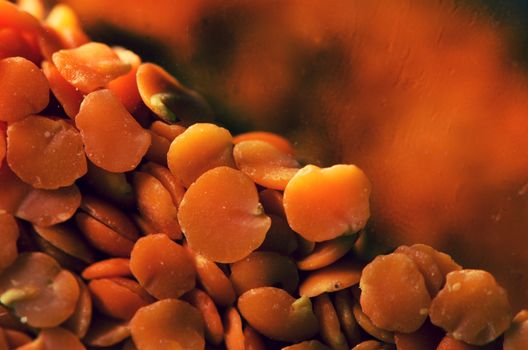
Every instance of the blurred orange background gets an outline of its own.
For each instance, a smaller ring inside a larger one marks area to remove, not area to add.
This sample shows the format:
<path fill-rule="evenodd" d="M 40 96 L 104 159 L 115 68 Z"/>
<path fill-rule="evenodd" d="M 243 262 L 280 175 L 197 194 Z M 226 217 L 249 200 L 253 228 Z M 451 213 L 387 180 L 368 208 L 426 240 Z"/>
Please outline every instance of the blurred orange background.
<path fill-rule="evenodd" d="M 172 70 L 178 78 L 204 94 L 215 106 L 220 120 L 235 130 L 262 129 L 280 132 L 295 142 L 302 159 L 320 164 L 340 162 L 355 163 L 366 171 L 373 184 L 370 236 L 383 246 L 392 247 L 401 244 L 428 243 L 451 254 L 466 267 L 489 269 L 507 287 L 516 309 L 528 306 L 528 90 L 526 74 L 515 65 L 505 39 L 509 33 L 485 16 L 447 1 L 300 1 L 169 1 L 114 0 L 111 4 L 103 0 L 66 0 L 80 15 L 84 23 L 95 38 L 129 46 Z"/>

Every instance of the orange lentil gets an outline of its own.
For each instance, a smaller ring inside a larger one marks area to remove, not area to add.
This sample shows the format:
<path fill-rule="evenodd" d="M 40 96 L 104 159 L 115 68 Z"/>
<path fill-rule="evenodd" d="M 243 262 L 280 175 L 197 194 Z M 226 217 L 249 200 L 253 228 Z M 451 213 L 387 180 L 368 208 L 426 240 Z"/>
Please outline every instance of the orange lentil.
<path fill-rule="evenodd" d="M 449 272 L 446 277 L 446 282 L 443 288 L 433 300 L 429 312 L 432 323 L 442 328 L 455 339 L 474 345 L 484 345 L 498 338 L 510 325 L 512 314 L 506 291 L 499 285 L 491 274 L 482 270 L 472 270 L 468 269 Z"/>
<path fill-rule="evenodd" d="M 512 324 L 509 328 L 504 335 L 504 339 L 503 350 L 515 350 L 520 349 L 528 343 L 528 310 L 525 309 L 520 311 L 514 318 Z"/>
<path fill-rule="evenodd" d="M 86 350 L 85 346 L 84 346 L 76 336 L 69 331 L 60 327 L 54 328 L 46 328 L 41 330 L 37 339 L 32 342 L 22 346 L 17 350 L 31 350 L 35 349 L 44 350 L 54 350 L 58 349 L 79 350 Z"/>
<path fill-rule="evenodd" d="M 34 231 L 43 239 L 67 254 L 80 260 L 85 263 L 92 263 L 95 259 L 94 255 L 91 249 L 84 240 L 82 240 L 81 235 L 71 226 L 63 224 L 59 224 L 48 227 L 33 226 Z"/>
<path fill-rule="evenodd" d="M 246 326 L 243 331 L 244 335 L 244 340 L 245 350 L 265 350 L 266 346 L 263 341 L 262 336 L 257 333 L 252 327 L 248 326 Z"/>
<path fill-rule="evenodd" d="M 181 349 L 196 350 L 203 349 L 205 345 L 203 320 L 198 310 L 186 302 L 175 299 L 165 299 L 139 309 L 130 322 L 130 330 L 135 344 L 139 350 L 159 350 L 160 348 L 168 350 L 176 350 Z"/>
<path fill-rule="evenodd" d="M 374 340 L 368 340 L 363 342 L 362 342 L 351 349 L 354 350 L 392 350 L 395 348 L 391 346 Z"/>
<path fill-rule="evenodd" d="M 151 162 L 144 164 L 141 168 L 141 170 L 148 173 L 153 176 L 162 183 L 169 193 L 175 206 L 179 206 L 182 200 L 185 193 L 185 188 L 179 183 L 177 179 L 166 167 Z"/>
<path fill-rule="evenodd" d="M 228 167 L 218 167 L 207 172 L 188 188 L 181 203 L 178 218 L 190 248 L 197 253 L 217 262 L 229 263 L 234 262 L 248 255 L 263 242 L 271 223 L 270 218 L 263 213 L 262 208 L 258 202 L 258 197 L 255 185 L 246 175 L 239 171 Z M 202 193 L 208 193 L 207 198 L 203 197 Z"/>
<path fill-rule="evenodd" d="M 204 98 L 153 63 L 144 63 L 133 51 L 90 41 L 73 10 L 65 4 L 56 4 L 46 18 L 47 5 L 43 0 L 17 0 L 18 6 L 0 0 L 0 239 L 0 349 L 67 349 L 104 348 L 128 350 L 171 349 L 292 349 L 419 350 L 500 349 L 524 349 L 528 312 L 520 312 L 513 321 L 507 295 L 488 272 L 463 269 L 448 255 L 423 244 L 399 247 L 387 256 L 389 248 L 373 241 L 365 226 L 369 216 L 370 182 L 357 166 L 342 164 L 323 169 L 309 164 L 301 169 L 292 145 L 285 137 L 261 130 L 232 137 L 229 131 L 210 122 L 214 113 Z M 89 286 L 76 274 L 81 271 Z"/>
<path fill-rule="evenodd" d="M 124 75 L 111 80 L 106 86 L 121 102 L 130 113 L 135 112 L 141 101 L 137 85 L 136 78 L 137 69 L 141 63 L 140 57 L 131 51 L 128 50 L 121 47 L 114 47 L 113 50 L 122 61 L 130 65 L 131 69 L 129 72 Z"/>
<path fill-rule="evenodd" d="M 329 345 L 332 349 L 339 350 L 345 350 L 349 349 L 347 342 L 344 335 L 341 330 L 340 323 L 336 311 L 328 294 L 325 293 L 315 297 L 313 305 L 314 309 L 314 312 L 318 319 L 320 328 L 320 334 L 325 343 Z"/>
<path fill-rule="evenodd" d="M 245 141 L 263 141 L 268 143 L 274 146 L 275 148 L 288 155 L 293 156 L 295 152 L 294 148 L 288 140 L 281 136 L 274 133 L 262 131 L 253 131 L 240 134 L 233 137 L 233 142 L 235 145 Z"/>
<path fill-rule="evenodd" d="M 88 280 L 101 278 L 120 277 L 126 277 L 132 275 L 130 269 L 129 263 L 129 259 L 123 258 L 111 258 L 109 259 L 101 260 L 94 263 L 89 266 L 83 271 L 81 275 L 84 279 Z"/>
<path fill-rule="evenodd" d="M 353 346 L 360 342 L 361 336 L 358 324 L 354 316 L 353 310 L 354 308 L 354 301 L 349 290 L 342 290 L 333 294 L 333 302 L 339 321 L 342 330 L 347 340 L 349 345 Z"/>
<path fill-rule="evenodd" d="M 358 237 L 358 235 L 346 235 L 327 241 L 316 244 L 314 250 L 309 255 L 305 256 L 297 262 L 298 268 L 302 270 L 315 270 L 329 265 L 340 259 L 342 257 L 352 248 Z"/>
<path fill-rule="evenodd" d="M 171 194 L 163 184 L 155 177 L 141 171 L 136 171 L 133 177 L 133 181 L 135 193 L 137 200 L 137 206 L 142 217 L 151 224 L 159 232 L 164 232 L 173 239 L 181 239 L 182 235 L 180 225 L 178 221 L 178 209 L 173 200 Z"/>
<path fill-rule="evenodd" d="M 6 154 L 6 131 L 3 123 L 1 127 L 0 125 L 0 168 L 2 164 Z"/>
<path fill-rule="evenodd" d="M 75 212 L 79 207 L 81 200 L 81 193 L 76 185 L 64 187 L 55 190 L 35 189 L 30 189 L 20 203 L 15 211 L 15 216 L 28 221 L 36 225 L 45 227 L 64 222 L 71 218 Z"/>
<path fill-rule="evenodd" d="M 423 350 L 436 349 L 443 337 L 444 333 L 440 328 L 433 326 L 430 322 L 426 321 L 422 327 L 416 331 L 412 333 L 400 333 L 396 332 L 394 335 L 395 345 L 396 343 L 397 350 Z"/>
<path fill-rule="evenodd" d="M 388 255 L 377 257 L 363 269 L 360 282 L 361 295 L 360 302 L 363 311 L 377 327 L 390 331 L 396 331 L 406 333 L 411 333 L 419 329 L 426 319 L 431 302 L 431 298 L 427 290 L 423 276 L 413 260 L 406 255 L 399 253 L 393 253 Z"/>
<path fill-rule="evenodd" d="M 62 76 L 72 85 L 78 89 L 84 94 L 88 94 L 104 86 L 114 79 L 127 73 L 130 69 L 130 65 L 120 60 L 117 54 L 108 46 L 101 43 L 91 42 L 75 48 L 59 50 L 52 55 L 52 61 Z"/>
<path fill-rule="evenodd" d="M 130 263 L 130 269 L 132 273 L 143 287 L 152 295 L 159 299 L 174 298 L 178 298 L 195 287 L 196 273 L 192 259 L 184 248 L 164 234 L 153 234 L 139 239 L 135 244 L 131 254 Z"/>
<path fill-rule="evenodd" d="M 205 99 L 194 91 L 185 87 L 176 79 L 159 66 L 151 63 L 144 63 L 139 66 L 136 76 L 139 93 L 144 103 L 160 118 L 165 121 L 171 122 L 175 122 L 179 120 L 186 122 L 197 121 L 207 121 L 212 119 L 212 112 Z"/>
<path fill-rule="evenodd" d="M 83 99 L 83 95 L 75 87 L 65 80 L 54 65 L 48 61 L 42 61 L 42 70 L 48 81 L 52 92 L 60 103 L 68 117 L 74 119 L 78 113 Z"/>
<path fill-rule="evenodd" d="M 139 163 L 150 145 L 151 140 L 149 132 L 142 128 L 128 112 L 117 98 L 108 90 L 103 89 L 93 92 L 86 96 L 81 105 L 79 113 L 75 119 L 76 126 L 80 131 L 84 144 L 87 157 L 96 165 L 111 172 L 121 172 L 133 170 Z M 101 125 L 106 126 L 101 129 Z"/>
<path fill-rule="evenodd" d="M 497 350 L 502 349 L 501 347 L 492 345 L 482 346 L 471 345 L 461 341 L 455 339 L 448 335 L 446 335 L 439 344 L 436 350 Z M 517 349 L 521 350 L 522 348 Z"/>
<path fill-rule="evenodd" d="M 134 241 L 140 236 L 137 228 L 132 221 L 128 218 L 126 214 L 117 207 L 110 204 L 96 197 L 86 194 L 85 193 L 82 200 L 81 209 L 88 214 L 129 240 Z"/>
<path fill-rule="evenodd" d="M 13 307 L 15 313 L 22 322 L 34 327 L 56 327 L 71 316 L 75 309 L 79 295 L 79 287 L 75 278 L 70 272 L 63 270 L 55 260 L 44 254 L 38 253 L 22 253 L 11 266 L 7 268 L 0 277 L 0 303 Z M 40 312 L 44 307 L 48 312 Z"/>
<path fill-rule="evenodd" d="M 224 315 L 225 341 L 225 343 L 227 350 L 245 350 L 245 338 L 243 332 L 242 326 L 242 322 L 239 312 L 233 307 L 229 307 L 226 311 Z"/>
<path fill-rule="evenodd" d="M 39 32 L 39 24 L 38 20 L 26 12 L 19 10 L 16 5 L 6 1 L 0 1 L 0 27 L 7 27 L 22 31 L 35 32 Z"/>
<path fill-rule="evenodd" d="M 373 337 L 381 341 L 388 343 L 395 343 L 394 337 L 394 333 L 392 332 L 381 329 L 374 325 L 370 319 L 363 311 L 360 305 L 356 303 L 353 308 L 353 313 L 356 320 L 361 329 Z"/>
<path fill-rule="evenodd" d="M 35 64 L 25 58 L 19 57 L 9 57 L 0 60 L 0 81 L 2 81 L 0 88 L 0 121 L 4 121 L 11 122 L 19 120 L 29 115 L 37 113 L 43 110 L 47 105 L 49 101 L 49 84 L 45 76 Z"/>
<path fill-rule="evenodd" d="M 225 129 L 213 124 L 203 123 L 199 123 L 191 126 L 173 140 L 167 154 L 167 161 L 169 169 L 180 182 L 187 188 L 203 174 L 209 170 L 217 167 L 224 166 L 234 167 L 234 161 L 232 153 L 233 146 L 231 134 Z"/>
<path fill-rule="evenodd" d="M 93 298 L 94 306 L 102 313 L 108 316 L 118 319 L 128 320 L 132 318 L 138 309 L 149 304 L 154 300 L 133 280 L 120 277 L 110 278 L 96 279 L 89 282 L 88 287 Z"/>
<path fill-rule="evenodd" d="M 243 317 L 253 328 L 269 338 L 282 341 L 295 342 L 308 339 L 315 335 L 319 330 L 317 318 L 313 312 L 312 305 L 309 298 L 303 297 L 296 299 L 282 289 L 271 287 L 258 287 L 250 290 L 241 295 L 238 300 L 238 308 Z"/>
<path fill-rule="evenodd" d="M 282 350 L 330 350 L 330 348 L 319 341 L 317 340 L 308 340 L 310 341 L 306 341 L 289 346 L 282 348 Z"/>
<path fill-rule="evenodd" d="M 130 337 L 131 334 L 128 321 L 118 320 L 101 316 L 97 316 L 92 323 L 88 332 L 83 341 L 88 345 L 94 347 L 106 347 L 115 345 Z"/>
<path fill-rule="evenodd" d="M 239 143 L 234 146 L 233 153 L 236 166 L 258 184 L 271 189 L 283 190 L 291 179 L 296 174 L 300 167 L 299 163 L 291 156 L 281 151 L 271 144 L 264 141 L 253 140 L 251 141 L 244 141 Z"/>
<path fill-rule="evenodd" d="M 221 306 L 228 306 L 233 304 L 236 298 L 234 288 L 230 280 L 220 268 L 217 264 L 200 255 L 193 252 L 187 247 L 186 247 L 193 258 L 197 274 L 198 281 L 208 294 L 215 302 L 217 304 Z"/>
<path fill-rule="evenodd" d="M 79 285 L 80 293 L 74 313 L 70 317 L 63 325 L 64 327 L 68 329 L 81 339 L 86 335 L 89 329 L 92 319 L 92 297 L 88 288 L 82 280 L 82 279 L 77 276 L 76 275 L 76 279 Z"/>
<path fill-rule="evenodd" d="M 43 20 L 45 16 L 46 11 L 45 6 L 43 2 L 43 0 L 17 0 L 16 3 L 18 7 L 18 9 L 27 12 L 33 16 L 35 18 L 39 20 Z"/>
<path fill-rule="evenodd" d="M 308 297 L 313 297 L 326 292 L 333 292 L 345 289 L 359 283 L 361 274 L 361 267 L 358 263 L 346 258 L 331 265 L 315 271 L 312 271 L 301 283 L 299 287 L 299 294 Z"/>
<path fill-rule="evenodd" d="M 71 125 L 63 120 L 37 116 L 29 116 L 23 120 L 10 124 L 7 130 L 7 161 L 12 170 L 25 182 L 36 188 L 54 189 L 71 185 L 88 171 L 80 133 Z"/>
<path fill-rule="evenodd" d="M 64 44 L 69 48 L 74 48 L 87 43 L 90 41 L 89 39 L 82 29 L 80 22 L 75 12 L 68 6 L 64 4 L 59 4 L 54 6 L 48 15 L 45 20 L 46 24 L 55 29 L 59 33 Z"/>
<path fill-rule="evenodd" d="M 177 124 L 168 124 L 161 121 L 157 120 L 151 123 L 150 129 L 151 131 L 164 138 L 171 142 L 178 136 L 183 133 L 186 129 L 185 127 Z"/>
<path fill-rule="evenodd" d="M 200 311 L 204 321 L 204 325 L 205 337 L 208 342 L 214 345 L 218 345 L 224 340 L 224 327 L 218 310 L 210 296 L 206 293 L 199 289 L 193 289 L 184 295 L 183 299 Z"/>
<path fill-rule="evenodd" d="M 259 198 L 267 214 L 272 214 L 286 218 L 286 215 L 284 210 L 283 201 L 283 196 L 281 192 L 275 190 L 269 189 L 265 189 L 259 192 Z"/>
<path fill-rule="evenodd" d="M 14 262 L 18 254 L 17 244 L 16 243 L 19 236 L 19 228 L 17 223 L 13 216 L 9 214 L 0 214 L 0 272 L 2 271 Z"/>
<path fill-rule="evenodd" d="M 35 63 L 34 53 L 32 52 L 32 48 L 22 34 L 22 33 L 11 28 L 2 28 L 0 31 L 0 59 L 11 57 L 22 57 L 31 61 Z"/>
<path fill-rule="evenodd" d="M 370 215 L 369 207 L 370 183 L 364 173 L 354 165 L 336 165 L 332 167 L 322 169 L 312 165 L 308 165 L 297 172 L 287 185 L 284 192 L 284 206 L 289 225 L 307 240 L 318 242 L 335 238 L 344 234 L 355 233 L 364 227 Z"/>
<path fill-rule="evenodd" d="M 5 337 L 9 346 L 10 350 L 12 348 L 17 349 L 31 342 L 33 340 L 30 336 L 23 332 L 11 329 L 4 329 Z"/>
<path fill-rule="evenodd" d="M 81 212 L 75 215 L 75 221 L 79 229 L 90 243 L 93 246 L 99 250 L 110 255 L 118 257 L 129 257 L 133 247 L 134 242 L 125 237 L 101 222 L 91 216 Z"/>

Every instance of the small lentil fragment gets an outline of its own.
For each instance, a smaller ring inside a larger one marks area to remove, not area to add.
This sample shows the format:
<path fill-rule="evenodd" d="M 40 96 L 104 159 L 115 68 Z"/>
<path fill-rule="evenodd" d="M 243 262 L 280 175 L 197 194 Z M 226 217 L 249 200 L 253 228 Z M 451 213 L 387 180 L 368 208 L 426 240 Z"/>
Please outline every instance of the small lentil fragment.
<path fill-rule="evenodd" d="M 482 270 L 468 270 L 453 271 L 447 274 L 445 285 L 432 302 L 430 310 L 430 316 L 432 323 L 442 328 L 455 339 L 474 345 L 484 345 L 494 340 L 507 330 L 512 320 L 512 313 L 506 291 L 499 285 L 491 274 Z"/>

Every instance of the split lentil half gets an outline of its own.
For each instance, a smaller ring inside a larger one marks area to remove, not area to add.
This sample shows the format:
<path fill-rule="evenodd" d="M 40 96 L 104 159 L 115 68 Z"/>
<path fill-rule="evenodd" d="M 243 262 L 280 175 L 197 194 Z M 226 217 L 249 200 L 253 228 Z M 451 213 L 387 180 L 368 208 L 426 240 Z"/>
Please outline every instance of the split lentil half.
<path fill-rule="evenodd" d="M 73 11 L 65 4 L 48 9 L 41 0 L 19 0 L 17 5 L 0 0 L 0 350 L 19 349 L 120 349 L 124 350 L 197 349 L 257 350 L 266 349 L 445 350 L 472 349 L 528 350 L 528 310 L 520 311 L 514 319 L 507 294 L 489 272 L 461 267 L 448 255 L 423 244 L 398 247 L 395 251 L 366 261 L 359 252 L 370 214 L 369 198 L 372 189 L 366 173 L 355 165 L 340 164 L 329 167 L 304 164 L 295 158 L 295 149 L 287 139 L 269 132 L 255 131 L 233 136 L 228 130 L 214 123 L 214 111 L 200 94 L 185 86 L 158 65 L 144 61 L 128 49 L 90 41 Z"/>

